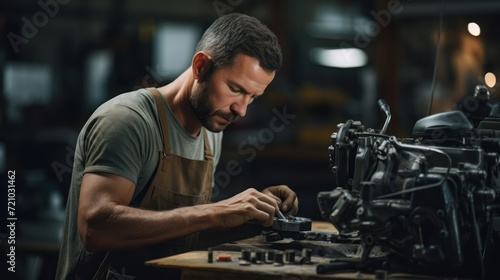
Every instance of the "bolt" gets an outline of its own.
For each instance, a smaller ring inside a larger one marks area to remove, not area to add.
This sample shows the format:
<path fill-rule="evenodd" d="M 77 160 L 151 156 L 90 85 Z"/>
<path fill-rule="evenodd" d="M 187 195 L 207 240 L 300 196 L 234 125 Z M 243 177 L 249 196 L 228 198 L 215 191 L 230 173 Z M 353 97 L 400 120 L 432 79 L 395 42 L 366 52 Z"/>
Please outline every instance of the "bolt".
<path fill-rule="evenodd" d="M 287 250 L 286 251 L 286 262 L 290 263 L 294 263 L 295 261 L 295 250 L 291 249 Z"/>
<path fill-rule="evenodd" d="M 275 257 L 274 262 L 274 266 L 282 266 L 284 265 L 283 256 L 283 252 L 279 251 L 276 251 L 274 255 Z"/>
<path fill-rule="evenodd" d="M 212 248 L 208 248 L 208 263 L 213 263 L 213 252 Z"/>

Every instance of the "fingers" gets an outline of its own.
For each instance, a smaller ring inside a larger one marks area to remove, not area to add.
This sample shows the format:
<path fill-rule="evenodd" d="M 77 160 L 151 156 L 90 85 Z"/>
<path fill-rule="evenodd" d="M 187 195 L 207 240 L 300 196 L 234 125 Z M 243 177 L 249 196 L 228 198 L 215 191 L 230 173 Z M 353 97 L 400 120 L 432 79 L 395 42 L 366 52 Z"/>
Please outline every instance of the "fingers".
<path fill-rule="evenodd" d="M 273 219 L 276 208 L 271 204 L 262 201 L 258 201 L 253 205 L 254 207 L 250 213 L 250 217 L 255 220 L 256 220 L 263 225 L 267 225 L 271 222 L 272 224 L 272 219 Z"/>
<path fill-rule="evenodd" d="M 294 215 L 297 213 L 298 209 L 298 202 L 297 197 L 295 193 L 291 194 L 289 194 L 283 202 L 282 205 L 282 210 L 287 213 L 293 215 Z"/>
<path fill-rule="evenodd" d="M 253 202 L 256 211 L 253 214 L 253 218 L 263 226 L 270 226 L 272 225 L 276 209 L 278 209 L 278 205 L 275 199 L 254 189 L 252 189 L 248 192 L 257 200 Z"/>
<path fill-rule="evenodd" d="M 229 227 L 237 226 L 247 222 L 255 222 L 265 226 L 271 226 L 274 220 L 274 216 L 277 209 L 282 210 L 285 215 L 295 215 L 298 211 L 298 200 L 296 194 L 287 185 L 280 185 L 267 188 L 261 192 L 257 191 L 256 189 L 250 188 L 233 197 L 216 204 L 223 209 L 220 215 L 221 225 Z"/>
<path fill-rule="evenodd" d="M 220 225 L 223 227 L 234 227 L 250 221 L 258 223 L 264 226 L 271 226 L 273 222 L 275 212 L 278 207 L 276 200 L 270 196 L 251 188 L 228 199 L 216 203 Z"/>
<path fill-rule="evenodd" d="M 298 200 L 296 194 L 288 186 L 284 185 L 277 185 L 279 186 L 274 186 L 266 188 L 263 192 L 276 200 L 279 206 L 282 211 L 289 215 L 295 215 L 298 211 Z"/>
<path fill-rule="evenodd" d="M 277 204 L 277 205 L 281 210 L 282 202 L 281 198 L 272 193 L 269 189 L 269 188 L 265 189 L 261 192 L 269 196 L 275 200 Z"/>

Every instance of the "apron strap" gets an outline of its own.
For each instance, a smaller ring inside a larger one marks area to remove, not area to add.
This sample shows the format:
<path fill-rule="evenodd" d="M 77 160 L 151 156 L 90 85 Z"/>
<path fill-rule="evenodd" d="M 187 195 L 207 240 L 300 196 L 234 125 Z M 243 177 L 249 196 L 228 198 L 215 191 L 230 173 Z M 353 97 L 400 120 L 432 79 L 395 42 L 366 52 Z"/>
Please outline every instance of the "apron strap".
<path fill-rule="evenodd" d="M 204 141 L 204 150 L 205 160 L 213 160 L 213 153 L 212 153 L 210 145 L 208 139 L 207 133 L 205 128 L 203 127 L 202 126 Z"/>
<path fill-rule="evenodd" d="M 160 105 L 163 104 L 163 100 L 159 92 L 156 88 L 147 88 L 148 91 L 154 96 L 160 121 L 160 126 L 161 124 L 163 138 L 164 154 L 168 155 L 171 153 L 170 144 L 170 140 L 168 136 L 168 127 L 166 121 L 166 117 L 165 106 Z M 210 146 L 206 129 L 203 126 L 202 128 L 204 143 L 204 154 L 205 160 L 213 160 L 213 155 L 212 150 Z"/>
<path fill-rule="evenodd" d="M 155 101 L 162 131 L 163 139 L 164 153 L 163 151 L 164 156 L 168 154 L 169 155 L 171 150 L 170 147 L 170 141 L 168 131 L 167 120 L 165 110 L 165 106 L 160 106 L 163 104 L 163 100 L 159 92 L 156 88 L 147 88 L 148 91 L 152 94 L 155 99 Z"/>

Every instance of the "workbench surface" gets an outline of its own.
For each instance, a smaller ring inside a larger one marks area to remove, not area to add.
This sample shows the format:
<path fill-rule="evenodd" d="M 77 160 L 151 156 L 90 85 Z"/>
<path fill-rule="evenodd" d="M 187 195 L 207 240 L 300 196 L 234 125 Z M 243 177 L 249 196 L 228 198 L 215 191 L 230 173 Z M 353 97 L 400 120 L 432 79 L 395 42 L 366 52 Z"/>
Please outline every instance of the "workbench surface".
<path fill-rule="evenodd" d="M 145 264 L 154 267 L 161 267 L 182 269 L 182 280 L 229 279 L 247 280 L 252 279 L 310 280 L 322 279 L 438 279 L 434 277 L 420 276 L 396 273 L 390 273 L 380 270 L 375 273 L 364 273 L 353 270 L 344 270 L 330 274 L 316 274 L 316 266 L 320 263 L 328 263 L 336 253 L 341 257 L 353 257 L 356 253 L 356 247 L 352 244 L 343 244 L 303 240 L 299 241 L 285 239 L 277 242 L 267 242 L 262 235 L 251 238 L 212 247 L 213 262 L 208 262 L 208 251 L 194 251 L 149 261 Z M 293 264 L 286 263 L 280 267 L 271 263 L 243 265 L 239 263 L 242 249 L 259 250 L 284 250 L 290 248 L 294 249 L 300 252 L 301 248 L 309 248 L 313 250 L 310 264 L 301 264 L 297 262 Z M 331 224 L 324 222 L 313 222 L 312 231 L 319 232 L 334 232 L 335 230 Z M 232 261 L 218 262 L 216 257 L 224 254 L 230 256 Z M 320 257 L 325 255 L 329 257 Z"/>

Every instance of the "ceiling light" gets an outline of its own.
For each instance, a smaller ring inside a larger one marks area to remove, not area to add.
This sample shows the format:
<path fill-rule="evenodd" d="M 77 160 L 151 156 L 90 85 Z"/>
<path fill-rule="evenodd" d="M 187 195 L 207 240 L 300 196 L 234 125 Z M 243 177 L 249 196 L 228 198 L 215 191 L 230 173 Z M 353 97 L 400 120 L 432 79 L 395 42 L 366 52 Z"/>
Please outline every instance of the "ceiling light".
<path fill-rule="evenodd" d="M 484 78 L 485 82 L 488 87 L 493 88 L 496 84 L 496 77 L 493 73 L 489 72 L 487 73 L 486 73 Z"/>
<path fill-rule="evenodd" d="M 349 68 L 360 67 L 366 65 L 368 60 L 366 53 L 362 50 L 357 48 L 331 49 L 315 48 L 310 51 L 310 57 L 314 62 L 324 66 L 340 68 Z"/>
<path fill-rule="evenodd" d="M 475 36 L 479 36 L 481 32 L 480 26 L 477 24 L 473 22 L 470 22 L 468 25 L 468 30 L 471 35 Z"/>

